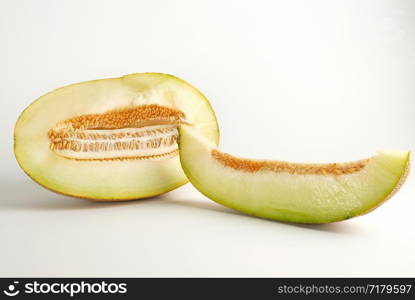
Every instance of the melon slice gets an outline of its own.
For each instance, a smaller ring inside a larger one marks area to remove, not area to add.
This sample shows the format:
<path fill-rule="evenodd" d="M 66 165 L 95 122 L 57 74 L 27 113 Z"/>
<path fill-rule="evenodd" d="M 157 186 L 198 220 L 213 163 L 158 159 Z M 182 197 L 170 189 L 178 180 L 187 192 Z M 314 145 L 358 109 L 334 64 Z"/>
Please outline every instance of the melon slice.
<path fill-rule="evenodd" d="M 179 78 L 169 75 L 156 73 L 130 74 L 120 78 L 105 79 L 84 82 L 63 87 L 46 94 L 35 101 L 20 115 L 15 127 L 15 155 L 22 169 L 37 182 L 48 189 L 64 194 L 90 199 L 111 200 L 135 199 L 153 196 L 167 192 L 184 184 L 188 181 L 180 166 L 177 142 L 178 132 L 177 127 L 180 122 L 191 122 L 199 133 L 214 144 L 218 143 L 219 134 L 215 115 L 208 101 L 200 92 Z"/>
<path fill-rule="evenodd" d="M 179 131 L 179 142 L 180 158 L 183 169 L 191 182 L 201 193 L 218 203 L 242 212 L 264 218 L 290 222 L 307 223 L 326 223 L 343 220 L 364 214 L 372 210 L 391 197 L 401 186 L 409 170 L 409 152 L 390 151 L 380 152 L 371 158 L 347 163 L 314 164 L 294 163 L 279 161 L 257 160 L 238 158 L 218 151 L 215 144 L 204 138 L 193 128 L 187 125 L 181 125 Z"/>

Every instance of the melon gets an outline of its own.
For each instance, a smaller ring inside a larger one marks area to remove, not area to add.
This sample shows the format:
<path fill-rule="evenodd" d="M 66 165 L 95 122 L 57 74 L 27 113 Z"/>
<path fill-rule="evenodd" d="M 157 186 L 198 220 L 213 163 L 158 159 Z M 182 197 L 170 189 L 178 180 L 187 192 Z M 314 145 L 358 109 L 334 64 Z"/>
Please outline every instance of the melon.
<path fill-rule="evenodd" d="M 199 133 L 196 128 L 190 125 L 182 124 L 179 129 L 179 144 L 180 158 L 183 169 L 191 183 L 203 194 L 217 203 L 244 213 L 264 218 L 289 222 L 304 223 L 327 223 L 344 220 L 370 212 L 391 197 L 402 185 L 409 171 L 410 153 L 406 151 L 380 151 L 370 158 L 349 162 L 320 164 L 314 163 L 294 163 L 282 161 L 249 159 L 241 158 L 219 151 L 216 144 Z"/>
<path fill-rule="evenodd" d="M 199 134 L 214 144 L 218 143 L 219 133 L 215 114 L 208 100 L 196 89 L 184 81 L 171 75 L 156 73 L 140 73 L 116 78 L 96 80 L 74 84 L 57 89 L 42 96 L 27 107 L 17 120 L 14 133 L 14 152 L 19 165 L 34 181 L 53 191 L 72 196 L 97 200 L 121 200 L 136 199 L 154 196 L 170 191 L 188 182 L 180 164 L 177 141 L 178 137 L 178 124 L 183 123 L 190 123 Z"/>

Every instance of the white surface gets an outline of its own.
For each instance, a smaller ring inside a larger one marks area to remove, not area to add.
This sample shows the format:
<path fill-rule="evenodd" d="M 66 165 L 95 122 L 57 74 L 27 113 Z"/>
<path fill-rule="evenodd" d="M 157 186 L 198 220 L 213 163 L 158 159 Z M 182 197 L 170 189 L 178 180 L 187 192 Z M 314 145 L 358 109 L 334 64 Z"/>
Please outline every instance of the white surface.
<path fill-rule="evenodd" d="M 415 149 L 415 1 L 408 1 L 78 1 L 28 1 L 2 0 L 0 4 L 1 125 L 0 186 L 0 276 L 415 276 L 415 239 L 414 235 L 415 185 L 412 175 L 397 196 L 371 214 L 344 222 L 321 226 L 292 225 L 249 217 L 219 206 L 205 198 L 189 185 L 161 197 L 147 200 L 111 204 L 93 203 L 52 193 L 35 184 L 19 168 L 13 157 L 13 127 L 19 113 L 36 98 L 54 88 L 74 82 L 147 71 L 172 73 L 194 84 L 210 99 L 219 119 L 222 149 L 235 155 L 303 161 L 324 161 L 358 159 L 383 148 Z"/>

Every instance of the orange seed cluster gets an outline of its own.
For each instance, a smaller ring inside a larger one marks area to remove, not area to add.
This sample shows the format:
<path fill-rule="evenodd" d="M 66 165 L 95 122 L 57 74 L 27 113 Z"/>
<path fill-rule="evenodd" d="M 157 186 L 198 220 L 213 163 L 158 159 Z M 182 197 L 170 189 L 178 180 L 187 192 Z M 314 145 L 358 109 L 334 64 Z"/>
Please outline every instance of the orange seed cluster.
<path fill-rule="evenodd" d="M 79 116 L 59 122 L 56 126 L 48 131 L 48 136 L 50 141 L 49 148 L 58 153 L 63 150 L 68 150 L 74 152 L 103 152 L 124 151 L 146 149 L 152 149 L 159 150 L 164 147 L 170 153 L 174 153 L 171 146 L 177 143 L 178 134 L 177 129 L 177 125 L 186 118 L 183 112 L 170 108 L 153 104 L 111 111 L 101 114 L 89 114 Z M 154 156 L 159 157 L 164 155 L 163 151 L 155 151 Z M 156 125 L 172 125 L 170 126 L 158 127 Z M 88 155 L 87 160 L 92 160 Z M 123 131 L 117 131 L 117 129 L 123 129 Z M 121 155 L 118 159 L 124 159 Z M 79 159 L 77 155 L 74 159 Z M 114 157 L 108 157 L 110 160 Z"/>
<path fill-rule="evenodd" d="M 215 149 L 211 151 L 211 156 L 222 164 L 233 169 L 249 172 L 267 171 L 278 172 L 284 172 L 292 174 L 300 174 L 304 175 L 308 174 L 323 175 L 338 175 L 351 174 L 359 171 L 365 167 L 369 161 L 369 159 L 346 163 L 311 164 L 295 163 L 280 161 L 253 160 L 234 157 L 228 154 L 219 152 L 219 151 Z"/>

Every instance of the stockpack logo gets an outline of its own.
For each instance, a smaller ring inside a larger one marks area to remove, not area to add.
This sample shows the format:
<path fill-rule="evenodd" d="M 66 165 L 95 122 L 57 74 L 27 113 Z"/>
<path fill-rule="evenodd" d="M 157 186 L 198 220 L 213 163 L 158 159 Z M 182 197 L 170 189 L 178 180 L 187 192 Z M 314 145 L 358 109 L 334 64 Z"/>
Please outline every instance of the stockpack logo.
<path fill-rule="evenodd" d="M 8 285 L 7 289 L 3 291 L 4 294 L 12 297 L 17 295 L 21 292 L 17 289 L 17 285 L 19 284 L 19 281 L 14 281 L 13 284 Z"/>
<path fill-rule="evenodd" d="M 68 295 L 72 297 L 79 294 L 127 294 L 127 283 L 109 283 L 105 281 L 95 282 L 87 282 L 83 281 L 77 282 L 43 282 L 36 280 L 32 281 L 24 281 L 18 289 L 19 281 L 15 281 L 7 286 L 2 292 L 9 297 L 13 297 L 19 294 L 23 294 L 27 296 L 31 295 L 48 294 L 53 294 Z"/>

